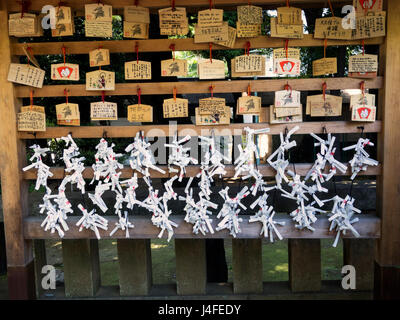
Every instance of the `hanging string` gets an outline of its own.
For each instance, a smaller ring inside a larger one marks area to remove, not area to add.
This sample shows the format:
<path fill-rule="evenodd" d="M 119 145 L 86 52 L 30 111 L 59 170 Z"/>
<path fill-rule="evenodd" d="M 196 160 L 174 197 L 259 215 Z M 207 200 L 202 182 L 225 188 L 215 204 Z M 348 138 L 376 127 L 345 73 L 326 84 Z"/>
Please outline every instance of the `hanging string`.
<path fill-rule="evenodd" d="M 286 59 L 288 58 L 288 45 L 289 39 L 286 39 L 285 41 L 285 45 Z"/>
<path fill-rule="evenodd" d="M 322 85 L 323 96 L 323 100 L 325 101 L 325 97 L 327 86 L 326 82 L 325 81 Z"/>
<path fill-rule="evenodd" d="M 362 92 L 363 100 L 362 98 L 363 102 L 363 105 L 365 105 L 365 81 L 362 81 L 360 84 L 360 88 Z"/>
<path fill-rule="evenodd" d="M 66 61 L 66 47 L 63 45 L 61 49 L 62 49 L 62 52 L 64 64 L 65 67 Z"/>
<path fill-rule="evenodd" d="M 284 90 L 289 91 L 290 89 L 290 99 L 292 96 L 292 87 L 287 83 L 289 82 L 287 82 L 284 87 Z"/>
<path fill-rule="evenodd" d="M 24 13 L 27 12 L 31 4 L 31 2 L 27 0 L 20 0 L 22 1 L 17 1 L 21 6 L 21 20 L 24 16 Z"/>
<path fill-rule="evenodd" d="M 245 45 L 245 55 L 249 56 L 250 49 L 251 45 L 250 41 L 247 41 Z"/>
<path fill-rule="evenodd" d="M 251 2 L 252 1 L 248 0 L 248 6 L 251 6 Z"/>
<path fill-rule="evenodd" d="M 215 86 L 214 85 L 210 85 L 212 86 L 209 86 L 209 90 L 211 91 L 211 98 L 213 98 L 213 91 Z"/>
<path fill-rule="evenodd" d="M 328 0 L 328 2 L 330 9 L 331 12 L 333 17 L 335 17 L 332 5 L 330 0 Z"/>
<path fill-rule="evenodd" d="M 102 0 L 95 0 L 95 3 L 96 1 L 99 6 L 100 4 L 104 6 L 104 4 Z"/>
<path fill-rule="evenodd" d="M 210 55 L 210 61 L 212 64 L 212 44 L 210 41 L 209 45 Z"/>
<path fill-rule="evenodd" d="M 250 96 L 251 94 L 251 86 L 249 82 L 247 90 L 247 95 Z"/>
<path fill-rule="evenodd" d="M 173 89 L 173 96 L 174 102 L 176 102 L 176 98 L 177 90 L 175 86 Z"/>
<path fill-rule="evenodd" d="M 32 110 L 33 106 L 33 95 L 34 91 L 32 90 L 30 90 L 30 110 Z"/>
<path fill-rule="evenodd" d="M 172 11 L 175 11 L 176 10 L 175 5 L 175 0 L 172 0 L 171 3 Z"/>
<path fill-rule="evenodd" d="M 324 58 L 326 58 L 326 54 L 327 42 L 327 38 L 325 38 L 324 41 Z"/>
<path fill-rule="evenodd" d="M 286 6 L 289 7 L 289 0 L 286 0 Z"/>
<path fill-rule="evenodd" d="M 68 104 L 68 91 L 65 87 L 64 92 L 64 94 L 66 98 L 66 104 Z"/>
<path fill-rule="evenodd" d="M 135 6 L 138 6 L 139 2 L 139 0 L 135 0 L 134 3 Z"/>
<path fill-rule="evenodd" d="M 173 50 L 172 51 L 172 55 L 174 62 L 175 60 L 175 44 L 171 44 L 169 47 L 169 49 Z"/>
<path fill-rule="evenodd" d="M 138 100 L 138 105 L 141 105 L 141 89 L 139 86 L 137 90 Z"/>
<path fill-rule="evenodd" d="M 105 100 L 105 92 L 103 89 L 102 94 L 102 101 L 104 104 Z"/>
<path fill-rule="evenodd" d="M 209 9 L 212 10 L 213 5 L 212 0 L 209 0 Z"/>
<path fill-rule="evenodd" d="M 59 12 L 59 11 L 62 6 L 66 6 L 67 4 L 67 3 L 60 0 L 58 1 L 57 10 L 57 16 Z"/>
<path fill-rule="evenodd" d="M 31 56 L 33 56 L 33 51 L 32 47 L 28 46 L 26 49 Z M 30 59 L 28 54 L 27 58 L 27 62 L 28 66 L 30 63 Z"/>
<path fill-rule="evenodd" d="M 362 40 L 362 51 L 363 57 L 365 54 L 365 42 L 363 38 Z"/>
<path fill-rule="evenodd" d="M 139 50 L 139 44 L 140 43 L 136 42 L 135 47 L 135 49 L 137 57 L 137 65 L 139 62 L 139 54 L 138 56 Z"/>

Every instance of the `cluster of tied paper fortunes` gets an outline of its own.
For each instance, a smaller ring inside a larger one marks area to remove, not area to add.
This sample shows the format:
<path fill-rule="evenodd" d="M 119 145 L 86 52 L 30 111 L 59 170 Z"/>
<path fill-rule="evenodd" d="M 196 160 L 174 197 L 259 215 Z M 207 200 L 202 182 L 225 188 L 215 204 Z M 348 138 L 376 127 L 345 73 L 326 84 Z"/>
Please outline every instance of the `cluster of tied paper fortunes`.
<path fill-rule="evenodd" d="M 91 229 L 100 240 L 99 229 L 109 230 L 107 219 L 96 213 L 97 207 L 104 213 L 111 209 L 118 216 L 118 220 L 112 228 L 110 236 L 119 230 L 123 230 L 128 238 L 134 225 L 129 220 L 128 210 L 132 210 L 136 206 L 146 209 L 152 214 L 151 221 L 160 231 L 158 237 L 162 237 L 165 231 L 169 242 L 177 225 L 171 218 L 170 200 L 185 201 L 185 221 L 193 225 L 193 232 L 204 234 L 226 229 L 234 237 L 241 233 L 240 225 L 243 221 L 240 214 L 248 209 L 241 201 L 251 194 L 255 199 L 250 206 L 251 210 L 258 207 L 257 213 L 249 218 L 249 223 L 259 222 L 261 226 L 261 234 L 272 242 L 275 237 L 283 239 L 278 227 L 285 223 L 274 219 L 274 208 L 267 203 L 269 190 L 279 190 L 282 196 L 296 202 L 298 208 L 290 213 L 296 228 L 314 231 L 313 225 L 319 213 L 328 213 L 330 223 L 330 230 L 335 230 L 337 234 L 333 246 L 337 245 L 340 235 L 350 231 L 358 238 L 359 234 L 353 225 L 359 220 L 353 214 L 361 212 L 354 205 L 355 199 L 349 195 L 344 198 L 337 196 L 330 199 L 321 200 L 318 194 L 329 192 L 322 184 L 330 179 L 339 171 L 343 173 L 347 171 L 347 166 L 335 159 L 335 138 L 329 134 L 325 140 L 311 133 L 319 150 L 316 161 L 304 179 L 289 169 L 289 161 L 286 157 L 287 152 L 296 146 L 296 141 L 290 139 L 300 127 L 296 126 L 285 134 L 280 133 L 280 146 L 268 157 L 267 162 L 276 172 L 276 185 L 268 185 L 255 164 L 255 159 L 259 158 L 256 140 L 257 135 L 269 133 L 269 128 L 254 130 L 248 127 L 244 129 L 246 136 L 246 145 L 238 146 L 240 154 L 234 162 L 235 168 L 234 178 L 252 181 L 251 187 L 245 186 L 235 195 L 231 195 L 229 185 L 218 192 L 224 202 L 221 209 L 213 200 L 211 187 L 215 176 L 222 176 L 226 174 L 225 163 L 230 160 L 219 151 L 214 135 L 199 136 L 200 144 L 205 152 L 200 164 L 200 172 L 194 177 L 189 177 L 185 190 L 185 196 L 179 196 L 173 189 L 173 182 L 183 180 L 188 165 L 198 165 L 198 160 L 189 156 L 190 148 L 183 145 L 191 139 L 189 135 L 179 139 L 176 134 L 170 143 L 164 145 L 172 151 L 168 160 L 168 172 L 174 174 L 164 185 L 164 190 L 154 190 L 150 177 L 150 170 L 155 170 L 165 175 L 165 171 L 156 166 L 154 157 L 149 144 L 141 131 L 137 133 L 133 142 L 126 147 L 125 151 L 129 157 L 129 165 L 134 171 L 130 179 L 120 180 L 122 165 L 119 159 L 124 155 L 113 152 L 114 145 L 102 138 L 96 147 L 95 162 L 92 166 L 93 170 L 93 178 L 90 184 L 95 184 L 95 192 L 87 194 L 95 207 L 92 211 L 79 204 L 82 217 L 76 224 L 80 229 Z M 53 174 L 43 160 L 50 150 L 36 145 L 31 146 L 34 153 L 30 159 L 32 163 L 22 170 L 37 169 L 36 191 L 42 186 L 47 190 L 39 211 L 47 215 L 41 226 L 53 233 L 57 231 L 61 238 L 68 231 L 67 214 L 73 212 L 72 206 L 65 193 L 68 184 L 75 186 L 84 194 L 86 183 L 83 176 L 85 158 L 80 155 L 79 148 L 69 134 L 62 138 L 66 143 L 62 158 L 65 164 L 65 175 L 55 195 L 48 186 L 47 181 Z M 359 172 L 367 170 L 367 166 L 377 166 L 378 162 L 370 158 L 364 147 L 374 145 L 368 139 L 360 138 L 357 144 L 344 148 L 345 151 L 354 150 L 353 159 L 349 162 L 352 172 L 351 180 L 355 178 Z M 138 174 L 142 175 L 148 187 L 148 196 L 142 201 L 137 199 L 136 194 L 138 187 Z M 115 205 L 110 209 L 102 198 L 104 192 L 109 190 L 115 194 Z M 214 230 L 211 209 L 218 210 L 217 223 Z M 333 208 L 329 212 L 322 209 L 327 202 L 333 202 Z M 199 191 L 194 194 L 192 187 L 196 180 Z"/>

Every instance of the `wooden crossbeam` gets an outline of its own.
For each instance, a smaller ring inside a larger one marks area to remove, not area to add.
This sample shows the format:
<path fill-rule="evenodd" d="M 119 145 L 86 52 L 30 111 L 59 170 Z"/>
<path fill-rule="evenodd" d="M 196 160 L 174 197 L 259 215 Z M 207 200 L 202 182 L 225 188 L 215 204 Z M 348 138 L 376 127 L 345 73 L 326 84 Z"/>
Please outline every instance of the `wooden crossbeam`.
<path fill-rule="evenodd" d="M 329 222 L 327 216 L 320 216 L 314 225 L 315 231 L 303 230 L 296 229 L 293 222 L 289 216 L 285 214 L 278 214 L 273 218 L 278 221 L 285 222 L 285 226 L 279 226 L 278 229 L 282 236 L 287 239 L 312 239 L 333 238 L 337 235 L 335 231 L 329 232 Z M 208 234 L 204 236 L 200 233 L 197 235 L 192 233 L 193 224 L 189 224 L 184 221 L 184 216 L 171 216 L 171 220 L 178 224 L 178 228 L 174 228 L 174 237 L 179 239 L 186 238 L 196 239 L 215 238 L 224 238 L 231 239 L 232 237 L 227 230 L 216 231 L 214 234 Z M 157 238 L 160 230 L 151 223 L 150 214 L 147 216 L 134 216 L 130 217 L 130 222 L 134 223 L 134 228 L 130 230 L 130 238 L 135 239 L 150 239 Z M 43 217 L 37 216 L 31 216 L 24 220 L 23 230 L 25 239 L 59 239 L 58 232 L 52 233 L 43 230 L 40 225 L 43 221 Z M 360 219 L 354 226 L 360 234 L 360 238 L 380 238 L 380 219 L 374 215 L 366 214 L 360 214 L 356 216 Z M 80 233 L 76 223 L 82 217 L 78 216 L 72 216 L 68 218 L 67 222 L 70 229 L 65 234 L 64 239 L 93 239 L 96 237 L 93 231 L 84 229 Z M 243 221 L 240 225 L 242 232 L 237 234 L 237 238 L 244 238 L 251 239 L 260 238 L 261 223 L 248 223 L 248 216 L 243 216 Z M 125 231 L 118 230 L 111 238 L 109 235 L 119 218 L 115 216 L 105 216 L 109 222 L 109 231 L 99 229 L 102 239 L 121 239 L 125 238 Z M 211 223 L 214 229 L 220 220 L 213 218 Z M 351 232 L 347 232 L 344 238 L 355 238 Z M 163 236 L 166 237 L 166 231 Z"/>
<path fill-rule="evenodd" d="M 312 166 L 312 164 L 291 164 L 289 168 L 293 171 L 295 169 L 298 175 L 305 176 Z M 49 169 L 54 175 L 48 179 L 58 180 L 65 178 L 65 172 L 63 167 L 53 167 Z M 258 169 L 264 177 L 270 177 L 275 176 L 276 172 L 270 165 L 259 165 Z M 381 175 L 381 165 L 374 167 L 369 167 L 367 171 L 360 172 L 359 175 L 370 176 L 376 176 Z M 164 174 L 154 170 L 150 170 L 152 178 L 168 178 L 170 175 L 167 166 L 163 165 L 158 167 L 167 172 Z M 188 166 L 186 169 L 186 177 L 192 177 L 197 175 L 200 171 L 200 166 Z M 36 169 L 22 173 L 25 180 L 35 180 L 37 176 Z M 124 179 L 132 177 L 133 171 L 130 167 L 125 167 L 121 170 L 122 174 L 119 178 Z M 85 179 L 93 179 L 93 169 L 90 167 L 86 167 L 82 174 Z M 228 165 L 224 168 L 228 172 L 224 177 L 233 177 L 235 173 L 233 165 Z M 337 173 L 338 176 L 351 176 L 351 171 L 349 170 L 343 174 L 339 171 Z M 142 177 L 142 175 L 138 173 L 138 177 Z"/>
<path fill-rule="evenodd" d="M 193 0 L 189 1 L 185 0 L 176 0 L 175 3 L 176 7 L 184 7 L 196 10 L 200 8 L 209 8 L 209 2 L 202 0 Z M 300 7 L 324 7 L 327 5 L 326 0 L 291 0 L 289 5 Z M 171 6 L 171 0 L 141 0 L 139 4 L 140 6 L 147 7 L 151 9 L 157 9 Z M 247 4 L 247 2 L 242 0 L 214 0 L 215 8 L 230 8 L 235 9 L 235 6 Z M 258 5 L 267 8 L 277 8 L 285 5 L 285 2 L 281 0 L 251 0 L 252 5 Z M 84 4 L 89 4 L 94 2 L 91 0 L 69 0 L 66 4 L 81 14 L 84 10 Z M 121 9 L 125 6 L 132 5 L 135 3 L 131 0 L 107 0 L 105 3 L 113 6 L 114 11 Z M 47 0 L 35 0 L 30 7 L 30 11 L 40 12 L 44 6 L 50 4 L 57 5 L 57 0 L 52 2 Z M 10 12 L 21 11 L 21 5 L 17 2 L 13 0 L 7 0 Z M 331 0 L 334 7 L 341 7 L 346 4 L 352 4 L 351 0 Z"/>
<path fill-rule="evenodd" d="M 154 82 L 136 83 L 122 83 L 116 84 L 114 91 L 106 91 L 105 95 L 129 95 L 136 94 L 137 88 L 141 88 L 141 95 L 159 95 L 172 94 L 175 86 L 178 94 L 190 94 L 209 93 L 210 82 L 214 87 L 213 92 L 218 93 L 247 92 L 249 83 L 252 91 L 259 92 L 272 92 L 282 90 L 286 84 L 289 84 L 293 90 L 305 91 L 322 90 L 322 83 L 326 82 L 327 90 L 360 89 L 360 79 L 342 77 L 340 78 L 321 78 L 299 79 L 283 79 L 261 80 L 227 80 L 219 81 L 215 80 L 205 81 Z M 59 97 L 64 96 L 64 89 L 69 90 L 69 96 L 101 96 L 101 91 L 87 91 L 84 84 L 76 85 L 52 85 L 44 86 L 40 89 L 35 89 L 34 97 Z M 373 79 L 365 80 L 365 89 L 379 89 L 383 87 L 383 77 L 378 77 Z M 30 97 L 31 87 L 18 85 L 16 88 L 16 96 L 20 98 Z"/>
<path fill-rule="evenodd" d="M 185 38 L 183 39 L 158 39 L 136 40 L 115 40 L 93 41 L 46 42 L 46 45 L 40 42 L 26 43 L 14 43 L 11 48 L 12 54 L 20 56 L 25 55 L 23 48 L 27 46 L 31 47 L 35 55 L 58 55 L 62 53 L 61 49 L 64 44 L 68 54 L 83 54 L 87 55 L 89 51 L 94 50 L 101 46 L 106 49 L 109 49 L 111 53 L 131 53 L 135 52 L 135 46 L 138 42 L 140 52 L 164 52 L 171 51 L 170 45 L 175 43 L 175 51 L 209 50 L 209 43 L 194 43 L 194 38 Z M 251 39 L 237 39 L 233 49 L 243 49 L 249 40 L 251 44 L 251 48 L 255 49 L 260 48 L 277 48 L 284 47 L 285 43 L 285 39 L 273 38 L 266 36 L 259 36 Z M 292 39 L 288 42 L 290 47 L 313 47 L 324 46 L 324 39 L 314 39 L 312 34 L 305 34 L 303 39 Z M 327 46 L 338 46 L 361 45 L 363 40 L 327 40 Z M 385 41 L 382 36 L 377 38 L 365 39 L 365 45 L 380 45 Z M 231 50 L 229 48 L 214 44 L 212 50 Z"/>
<path fill-rule="evenodd" d="M 174 126 L 166 125 L 151 125 L 113 126 L 91 126 L 69 127 L 48 127 L 45 132 L 38 132 L 34 134 L 27 132 L 19 132 L 17 136 L 21 139 L 36 139 L 59 138 L 65 136 L 71 133 L 73 138 L 100 138 L 105 135 L 110 138 L 133 138 L 137 132 L 143 131 L 146 137 L 156 137 L 173 136 L 177 130 L 180 136 L 191 135 L 191 136 L 206 135 L 210 135 L 213 129 L 216 136 L 242 135 L 242 130 L 246 127 L 250 127 L 254 129 L 259 129 L 269 127 L 272 135 L 278 134 L 288 128 L 289 130 L 297 125 L 300 127 L 296 134 L 307 134 L 311 133 L 322 134 L 325 128 L 328 133 L 360 133 L 360 123 L 345 121 L 322 121 L 320 122 L 305 122 L 297 124 L 281 124 L 271 125 L 267 123 L 256 123 L 252 124 L 234 123 L 229 125 L 211 126 L 198 126 L 190 124 Z M 382 121 L 376 121 L 372 123 L 363 123 L 364 133 L 380 132 L 382 128 Z"/>

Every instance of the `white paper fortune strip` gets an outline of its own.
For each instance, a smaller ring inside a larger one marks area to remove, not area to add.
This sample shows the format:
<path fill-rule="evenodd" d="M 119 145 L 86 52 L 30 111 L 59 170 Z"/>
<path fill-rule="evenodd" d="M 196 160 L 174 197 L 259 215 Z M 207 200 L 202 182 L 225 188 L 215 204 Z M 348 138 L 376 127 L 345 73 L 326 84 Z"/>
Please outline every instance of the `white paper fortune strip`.
<path fill-rule="evenodd" d="M 42 148 L 38 145 L 35 144 L 30 147 L 35 152 L 29 160 L 30 162 L 35 161 L 21 170 L 25 171 L 29 170 L 33 168 L 37 169 L 37 177 L 36 181 L 35 190 L 39 190 L 41 185 L 45 187 L 47 193 L 51 193 L 50 189 L 47 185 L 47 181 L 48 177 L 52 177 L 54 175 L 50 171 L 50 167 L 46 165 L 42 162 L 42 157 L 46 156 L 46 153 L 51 150 L 48 148 Z"/>
<path fill-rule="evenodd" d="M 285 174 L 285 171 L 289 164 L 289 161 L 285 157 L 285 152 L 292 148 L 296 146 L 296 141 L 289 141 L 291 135 L 295 133 L 299 128 L 299 126 L 296 126 L 290 130 L 285 137 L 281 132 L 280 135 L 280 145 L 277 150 L 276 150 L 267 158 L 267 162 L 271 165 L 271 167 L 275 169 L 277 173 L 275 177 L 278 189 L 281 189 L 281 184 L 283 180 L 288 183 L 289 181 Z"/>
<path fill-rule="evenodd" d="M 351 180 L 355 178 L 360 171 L 366 171 L 369 165 L 372 166 L 376 166 L 380 163 L 375 160 L 370 158 L 370 156 L 364 149 L 366 145 L 375 146 L 369 139 L 360 138 L 356 144 L 348 147 L 343 148 L 343 151 L 346 151 L 354 149 L 355 153 L 352 159 L 349 163 L 352 169 L 352 173 Z"/>
<path fill-rule="evenodd" d="M 352 232 L 355 237 L 360 237 L 360 235 L 356 229 L 352 225 L 360 220 L 357 218 L 353 218 L 355 213 L 361 213 L 361 211 L 353 206 L 355 199 L 347 195 L 344 199 L 338 196 L 331 199 L 334 203 L 333 205 L 332 212 L 328 220 L 331 222 L 330 226 L 329 231 L 336 230 L 337 232 L 333 245 L 336 248 L 340 235 L 345 235 L 348 230 Z"/>
<path fill-rule="evenodd" d="M 198 164 L 197 159 L 190 157 L 188 153 L 191 148 L 184 148 L 182 145 L 192 138 L 188 135 L 183 138 L 179 140 L 176 133 L 171 144 L 165 144 L 165 146 L 172 149 L 172 153 L 170 155 L 168 160 L 168 164 L 169 172 L 173 172 L 175 173 L 179 172 L 179 177 L 178 181 L 181 182 L 186 172 L 185 167 L 191 163 L 194 164 Z M 179 171 L 171 166 L 176 166 L 180 168 Z"/>
<path fill-rule="evenodd" d="M 76 226 L 80 227 L 78 232 L 81 232 L 83 228 L 88 229 L 94 231 L 97 238 L 97 239 L 101 239 L 98 228 L 105 230 L 109 229 L 108 228 L 108 222 L 106 219 L 95 213 L 95 209 L 94 209 L 89 212 L 80 204 L 79 203 L 78 207 L 81 211 L 83 215 L 83 216 L 76 224 Z"/>
<path fill-rule="evenodd" d="M 309 178 L 317 184 L 318 192 L 321 188 L 321 184 L 325 181 L 329 181 L 336 173 L 337 169 L 343 173 L 347 172 L 347 166 L 343 164 L 334 158 L 334 155 L 336 150 L 333 146 L 336 138 L 331 136 L 329 133 L 327 140 L 324 140 L 312 133 L 309 134 L 314 138 L 320 142 L 314 144 L 314 146 L 320 146 L 320 151 L 317 155 L 317 158 L 313 166 L 307 174 L 304 180 L 307 181 Z M 323 173 L 327 164 L 331 165 L 327 174 Z"/>
<path fill-rule="evenodd" d="M 222 208 L 219 212 L 217 216 L 218 219 L 222 218 L 216 227 L 216 231 L 219 231 L 223 229 L 228 229 L 231 235 L 236 238 L 236 235 L 241 232 L 240 223 L 244 220 L 238 217 L 239 212 L 240 214 L 241 208 L 244 210 L 248 209 L 241 203 L 242 199 L 246 197 L 249 193 L 247 185 L 233 198 L 231 198 L 228 193 L 229 191 L 229 186 L 219 192 L 220 195 L 225 201 Z"/>
<path fill-rule="evenodd" d="M 276 225 L 281 225 L 281 226 L 285 225 L 285 222 L 280 222 L 273 220 L 275 213 L 272 206 L 267 205 L 268 194 L 264 192 L 264 194 L 260 196 L 257 200 L 250 205 L 250 208 L 253 209 L 257 206 L 259 206 L 259 210 L 257 211 L 255 215 L 251 216 L 248 223 L 256 222 L 260 222 L 262 225 L 260 235 L 263 234 L 265 238 L 269 238 L 272 243 L 274 240 L 274 233 L 281 241 L 283 238 L 280 233 L 276 227 Z"/>

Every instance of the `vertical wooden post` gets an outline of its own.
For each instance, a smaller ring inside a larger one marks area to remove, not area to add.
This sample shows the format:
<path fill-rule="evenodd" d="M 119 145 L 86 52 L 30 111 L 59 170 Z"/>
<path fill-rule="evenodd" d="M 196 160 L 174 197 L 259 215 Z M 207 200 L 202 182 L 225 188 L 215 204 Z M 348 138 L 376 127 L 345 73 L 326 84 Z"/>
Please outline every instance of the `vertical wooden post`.
<path fill-rule="evenodd" d="M 321 287 L 321 251 L 320 240 L 316 239 L 289 239 L 289 281 L 292 292 L 311 292 L 320 291 Z"/>
<path fill-rule="evenodd" d="M 64 269 L 65 293 L 66 297 L 90 297 L 95 295 L 100 285 L 100 270 L 99 261 L 98 240 L 81 239 L 77 240 L 62 240 L 62 246 Z"/>
<path fill-rule="evenodd" d="M 10 50 L 11 42 L 8 33 L 8 18 L 7 1 L 0 1 L 0 84 L 0 116 L 1 120 L 0 131 L 0 139 L 1 143 L 0 156 L 0 165 L 2 192 L 2 197 L 6 242 L 7 253 L 9 298 L 12 299 L 35 299 L 35 294 L 33 256 L 32 245 L 31 241 L 26 241 L 23 236 L 23 219 L 28 213 L 27 182 L 23 180 L 21 168 L 26 164 L 26 158 L 25 143 L 17 138 L 16 115 L 22 102 L 15 97 L 13 84 L 7 81 L 7 77 L 9 65 L 13 60 Z"/>
<path fill-rule="evenodd" d="M 149 295 L 152 283 L 152 275 L 150 239 L 131 240 L 129 239 L 119 239 L 117 242 L 118 257 L 119 263 L 119 274 L 120 296 Z"/>
<path fill-rule="evenodd" d="M 356 290 L 360 291 L 365 290 L 373 290 L 374 282 L 374 250 L 375 240 L 371 239 L 343 239 L 343 255 L 344 265 L 351 265 L 355 267 L 356 273 Z"/>
<path fill-rule="evenodd" d="M 6 274 L 7 270 L 6 247 L 5 241 L 4 224 L 3 222 L 0 222 L 0 275 L 5 274 Z"/>
<path fill-rule="evenodd" d="M 206 294 L 206 255 L 205 240 L 199 239 L 175 239 L 176 269 L 177 291 L 178 295 L 195 295 Z"/>
<path fill-rule="evenodd" d="M 400 172 L 399 168 L 400 148 L 399 144 L 400 138 L 400 131 L 398 127 L 400 120 L 400 114 L 398 109 L 400 104 L 399 86 L 400 82 L 400 24 L 398 20 L 400 15 L 400 1 L 394 0 L 385 0 L 387 25 L 385 42 L 380 49 L 380 71 L 385 77 L 385 87 L 379 92 L 379 115 L 384 124 L 382 131 L 378 136 L 378 159 L 382 164 L 382 175 L 377 179 L 378 201 L 377 208 L 381 218 L 381 239 L 377 241 L 376 265 L 375 297 L 379 299 L 394 298 L 400 298 L 400 195 Z"/>
<path fill-rule="evenodd" d="M 262 293 L 263 289 L 262 274 L 262 250 L 261 239 L 232 239 L 232 257 L 233 279 L 233 283 L 234 293 L 239 294 L 249 294 Z"/>
<path fill-rule="evenodd" d="M 41 240 L 35 240 L 33 241 L 34 251 L 34 258 L 35 274 L 36 294 L 37 298 L 41 298 L 40 297 L 43 292 L 42 285 L 41 286 L 42 277 L 45 276 L 41 273 L 43 266 L 47 264 L 45 241 L 46 240 L 39 239 Z"/>

